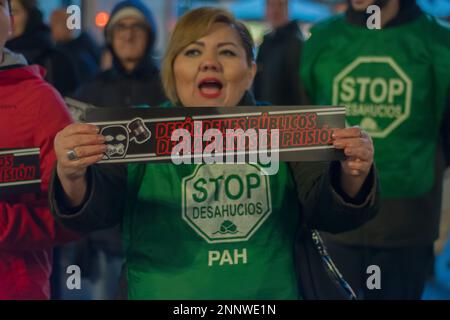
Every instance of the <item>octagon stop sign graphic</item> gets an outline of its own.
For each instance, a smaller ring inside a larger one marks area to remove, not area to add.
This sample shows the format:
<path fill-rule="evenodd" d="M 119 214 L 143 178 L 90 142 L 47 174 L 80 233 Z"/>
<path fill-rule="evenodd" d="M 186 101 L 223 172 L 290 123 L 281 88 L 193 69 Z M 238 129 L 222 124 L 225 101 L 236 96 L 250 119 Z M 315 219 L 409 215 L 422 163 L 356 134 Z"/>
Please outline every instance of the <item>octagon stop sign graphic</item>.
<path fill-rule="evenodd" d="M 269 176 L 262 174 L 262 169 L 256 164 L 238 164 L 234 165 L 220 164 L 213 164 L 209 165 L 199 164 L 193 174 L 183 179 L 182 184 L 182 217 L 194 231 L 209 243 L 215 243 L 247 241 L 262 225 L 272 211 Z"/>
<path fill-rule="evenodd" d="M 346 120 L 348 126 L 359 126 L 368 132 L 372 137 L 381 138 L 385 138 L 406 120 L 410 115 L 412 88 L 412 81 L 391 57 L 359 57 L 340 72 L 335 78 L 333 84 L 333 104 L 346 106 Z"/>

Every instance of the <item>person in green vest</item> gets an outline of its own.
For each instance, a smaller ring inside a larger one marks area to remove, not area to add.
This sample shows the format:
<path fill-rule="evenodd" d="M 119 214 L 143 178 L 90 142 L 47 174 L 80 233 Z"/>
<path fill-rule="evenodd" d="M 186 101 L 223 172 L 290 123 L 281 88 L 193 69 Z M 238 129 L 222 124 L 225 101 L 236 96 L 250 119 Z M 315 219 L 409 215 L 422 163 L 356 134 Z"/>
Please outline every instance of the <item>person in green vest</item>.
<path fill-rule="evenodd" d="M 127 262 L 127 291 L 129 299 L 294 299 L 353 298 L 353 293 L 329 259 L 314 228 L 334 232 L 349 230 L 363 224 L 376 214 L 378 191 L 377 176 L 373 165 L 373 148 L 371 138 L 358 128 L 336 130 L 334 144 L 350 156 L 346 160 L 329 163 L 281 163 L 277 175 L 261 175 L 263 168 L 255 164 L 136 164 L 125 166 L 97 164 L 106 150 L 105 137 L 98 135 L 98 127 L 86 124 L 74 124 L 61 131 L 55 141 L 58 160 L 51 188 L 50 202 L 53 213 L 67 227 L 85 232 L 122 224 L 124 246 Z M 249 92 L 255 73 L 254 44 L 248 29 L 226 10 L 214 8 L 199 8 L 185 14 L 178 22 L 170 39 L 164 60 L 162 76 L 166 94 L 170 99 L 170 105 L 186 107 L 210 106 L 231 108 L 240 105 L 257 105 Z"/>
<path fill-rule="evenodd" d="M 382 194 L 381 213 L 373 220 L 356 230 L 336 235 L 324 235 L 325 240 L 331 255 L 359 296 L 368 299 L 420 299 L 428 273 L 433 260 L 433 243 L 438 237 L 441 204 L 443 171 L 450 163 L 450 118 L 445 101 L 450 83 L 450 30 L 447 24 L 423 13 L 414 1 L 390 0 L 349 1 L 349 8 L 347 12 L 317 24 L 311 30 L 311 36 L 305 45 L 302 58 L 301 75 L 311 102 L 318 105 L 332 104 L 346 106 L 348 126 L 359 126 L 373 137 L 376 153 L 375 162 L 379 171 Z M 369 5 L 378 5 L 380 15 L 375 11 L 365 12 Z M 371 29 L 378 19 L 381 29 Z"/>

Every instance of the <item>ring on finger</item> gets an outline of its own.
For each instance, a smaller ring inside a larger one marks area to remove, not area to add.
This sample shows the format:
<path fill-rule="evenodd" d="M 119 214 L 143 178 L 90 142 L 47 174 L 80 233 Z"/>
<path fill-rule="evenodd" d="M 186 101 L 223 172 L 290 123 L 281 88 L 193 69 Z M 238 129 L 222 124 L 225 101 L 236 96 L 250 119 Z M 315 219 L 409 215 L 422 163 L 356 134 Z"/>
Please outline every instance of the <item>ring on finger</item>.
<path fill-rule="evenodd" d="M 70 161 L 74 161 L 79 160 L 79 158 L 74 149 L 71 149 L 67 151 L 67 156 Z"/>

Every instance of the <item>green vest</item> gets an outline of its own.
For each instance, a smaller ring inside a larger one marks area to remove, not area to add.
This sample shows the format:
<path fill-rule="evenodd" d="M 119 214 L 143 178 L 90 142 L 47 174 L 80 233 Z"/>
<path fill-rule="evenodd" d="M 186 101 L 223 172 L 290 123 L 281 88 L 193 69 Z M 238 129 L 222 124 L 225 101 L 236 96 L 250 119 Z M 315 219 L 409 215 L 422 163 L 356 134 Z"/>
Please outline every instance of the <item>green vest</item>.
<path fill-rule="evenodd" d="M 271 176 L 261 175 L 260 166 L 248 164 L 181 165 L 165 164 L 130 165 L 128 171 L 127 206 L 124 218 L 123 230 L 128 270 L 128 293 L 130 299 L 299 299 L 293 253 L 295 235 L 299 221 L 299 210 L 293 179 L 286 164 L 280 163 L 279 174 Z"/>
<path fill-rule="evenodd" d="M 301 74 L 312 103 L 319 105 L 344 105 L 347 109 L 347 125 L 352 126 L 358 125 L 370 133 L 374 141 L 375 149 L 375 161 L 378 168 L 384 197 L 391 198 L 420 196 L 431 190 L 434 180 L 436 148 L 445 105 L 445 96 L 450 83 L 450 30 L 424 14 L 411 22 L 400 26 L 379 30 L 372 30 L 347 23 L 342 15 L 328 20 L 315 26 L 312 30 L 310 39 L 306 42 L 303 53 Z"/>

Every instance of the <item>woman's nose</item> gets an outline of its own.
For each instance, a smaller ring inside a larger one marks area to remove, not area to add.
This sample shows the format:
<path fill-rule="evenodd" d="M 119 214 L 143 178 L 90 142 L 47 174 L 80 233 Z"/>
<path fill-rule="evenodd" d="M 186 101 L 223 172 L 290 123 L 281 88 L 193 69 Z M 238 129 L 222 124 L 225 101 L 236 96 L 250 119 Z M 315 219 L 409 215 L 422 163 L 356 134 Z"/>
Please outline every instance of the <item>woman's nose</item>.
<path fill-rule="evenodd" d="M 221 68 L 221 66 L 216 59 L 206 59 L 201 63 L 200 68 L 200 70 L 203 71 L 213 71 L 220 72 Z"/>

